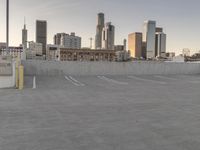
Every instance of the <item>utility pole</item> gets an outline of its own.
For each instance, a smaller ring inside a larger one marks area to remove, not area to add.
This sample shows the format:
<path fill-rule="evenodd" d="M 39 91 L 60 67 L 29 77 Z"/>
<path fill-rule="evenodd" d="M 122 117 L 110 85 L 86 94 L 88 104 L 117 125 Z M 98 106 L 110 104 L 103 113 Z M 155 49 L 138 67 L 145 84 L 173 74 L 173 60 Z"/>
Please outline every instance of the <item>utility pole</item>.
<path fill-rule="evenodd" d="M 8 54 L 9 51 L 9 0 L 7 0 L 6 3 L 6 50 Z"/>

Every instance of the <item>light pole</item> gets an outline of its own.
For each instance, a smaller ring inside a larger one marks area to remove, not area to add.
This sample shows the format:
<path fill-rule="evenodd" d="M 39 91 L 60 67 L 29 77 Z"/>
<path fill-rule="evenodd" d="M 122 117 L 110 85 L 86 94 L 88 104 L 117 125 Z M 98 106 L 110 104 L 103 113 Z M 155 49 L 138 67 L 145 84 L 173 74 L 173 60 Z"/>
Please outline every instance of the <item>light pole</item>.
<path fill-rule="evenodd" d="M 8 54 L 9 51 L 9 0 L 7 0 L 6 3 L 6 50 Z"/>

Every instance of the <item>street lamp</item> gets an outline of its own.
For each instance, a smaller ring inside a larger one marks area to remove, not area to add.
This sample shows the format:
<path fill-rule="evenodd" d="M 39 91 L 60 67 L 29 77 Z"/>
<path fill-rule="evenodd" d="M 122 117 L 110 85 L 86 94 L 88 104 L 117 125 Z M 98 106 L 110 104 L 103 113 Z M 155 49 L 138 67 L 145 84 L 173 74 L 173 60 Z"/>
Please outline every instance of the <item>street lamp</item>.
<path fill-rule="evenodd" d="M 7 0 L 6 3 L 6 50 L 8 54 L 9 51 L 9 0 Z"/>

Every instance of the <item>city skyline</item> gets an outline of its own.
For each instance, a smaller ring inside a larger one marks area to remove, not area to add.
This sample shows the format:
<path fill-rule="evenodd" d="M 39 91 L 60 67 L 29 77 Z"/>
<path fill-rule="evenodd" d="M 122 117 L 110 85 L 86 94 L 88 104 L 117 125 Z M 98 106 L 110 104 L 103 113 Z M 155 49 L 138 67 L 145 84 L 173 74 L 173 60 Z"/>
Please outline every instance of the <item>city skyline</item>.
<path fill-rule="evenodd" d="M 152 0 L 148 1 L 144 0 L 140 1 L 136 0 L 127 0 L 123 1 L 117 0 L 112 0 L 108 1 L 102 0 L 85 0 L 84 2 L 80 0 L 62 0 L 58 1 L 54 0 L 43 0 L 38 6 L 39 0 L 31 1 L 18 0 L 20 1 L 10 1 L 10 45 L 18 46 L 21 42 L 21 31 L 24 21 L 24 15 L 27 19 L 28 39 L 33 41 L 35 38 L 35 21 L 38 19 L 47 20 L 48 24 L 48 42 L 49 44 L 53 43 L 53 34 L 60 32 L 75 32 L 83 38 L 83 47 L 89 47 L 90 43 L 89 38 L 93 36 L 93 44 L 94 42 L 96 29 L 96 14 L 102 11 L 105 15 L 105 19 L 109 22 L 110 21 L 116 26 L 116 40 L 115 44 L 123 44 L 123 39 L 128 38 L 128 34 L 134 32 L 142 32 L 142 25 L 145 20 L 156 20 L 158 26 L 162 26 L 165 30 L 163 31 L 168 34 L 167 45 L 167 51 L 179 50 L 180 52 L 184 48 L 189 48 L 197 50 L 200 50 L 199 38 L 200 30 L 196 30 L 200 24 L 197 18 L 200 11 L 197 9 L 200 2 L 196 0 L 190 1 L 180 0 L 168 1 Z M 0 29 L 0 41 L 5 42 L 5 22 L 5 1 L 1 0 L 0 11 L 0 22 L 1 20 Z"/>

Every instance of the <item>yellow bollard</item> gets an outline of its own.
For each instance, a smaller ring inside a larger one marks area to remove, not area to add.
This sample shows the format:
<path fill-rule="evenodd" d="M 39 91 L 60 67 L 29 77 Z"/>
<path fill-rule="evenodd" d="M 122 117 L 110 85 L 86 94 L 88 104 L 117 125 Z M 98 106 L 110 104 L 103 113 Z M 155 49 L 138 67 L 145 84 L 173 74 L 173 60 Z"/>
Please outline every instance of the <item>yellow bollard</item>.
<path fill-rule="evenodd" d="M 15 74 L 16 79 L 15 77 L 16 84 L 15 82 L 16 85 L 16 88 L 19 88 L 19 68 L 16 64 L 15 72 L 16 70 L 16 76 Z"/>
<path fill-rule="evenodd" d="M 16 61 L 16 66 L 15 70 L 16 72 L 16 76 L 15 81 L 17 82 L 15 82 L 17 90 L 19 87 L 19 58 L 17 56 Z"/>
<path fill-rule="evenodd" d="M 19 67 L 19 90 L 22 90 L 24 87 L 24 68 L 21 64 Z"/>

